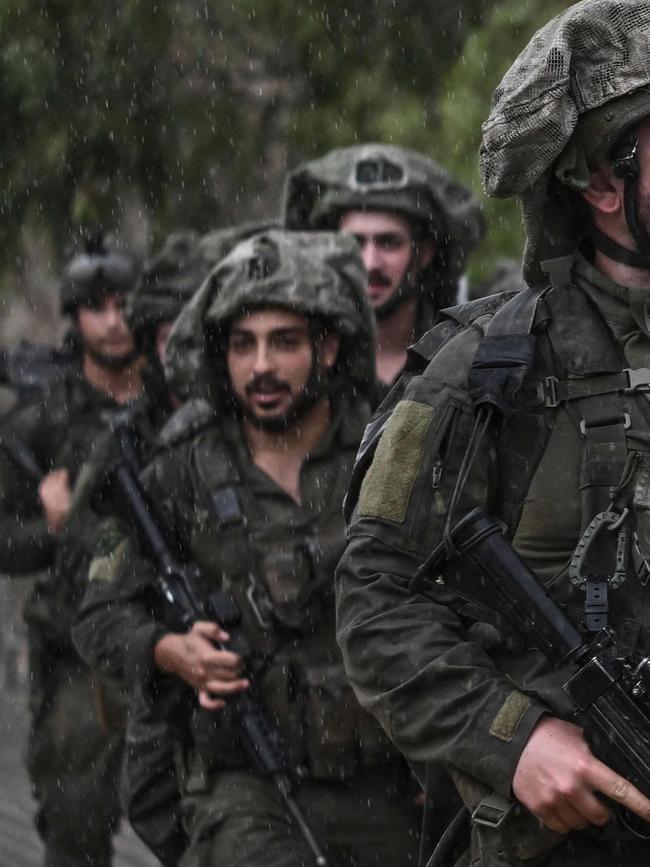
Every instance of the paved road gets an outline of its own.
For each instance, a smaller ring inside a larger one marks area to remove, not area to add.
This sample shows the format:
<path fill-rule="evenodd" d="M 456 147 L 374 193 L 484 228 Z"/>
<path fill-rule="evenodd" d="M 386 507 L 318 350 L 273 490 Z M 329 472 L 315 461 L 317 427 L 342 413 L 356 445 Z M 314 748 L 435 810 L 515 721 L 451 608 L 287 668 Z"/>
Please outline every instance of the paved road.
<path fill-rule="evenodd" d="M 33 826 L 34 804 L 22 759 L 28 723 L 26 708 L 26 680 L 24 642 L 18 621 L 13 630 L 8 629 L 9 623 L 5 619 L 0 636 L 0 720 L 0 867 L 41 867 L 43 860 L 42 847 Z M 115 867 L 159 867 L 159 862 L 144 846 L 124 822 L 116 843 Z M 12 608 L 7 603 L 6 587 L 0 578 L 0 595 L 5 614 Z"/>

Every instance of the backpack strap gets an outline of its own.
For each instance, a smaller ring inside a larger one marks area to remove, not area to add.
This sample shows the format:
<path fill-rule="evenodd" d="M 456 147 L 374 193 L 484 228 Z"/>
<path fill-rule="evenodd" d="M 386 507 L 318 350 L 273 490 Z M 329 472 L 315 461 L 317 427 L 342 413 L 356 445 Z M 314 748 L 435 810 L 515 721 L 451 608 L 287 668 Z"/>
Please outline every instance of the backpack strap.
<path fill-rule="evenodd" d="M 453 307 L 443 309 L 438 312 L 436 324 L 409 349 L 405 370 L 378 408 L 366 428 L 359 448 L 344 502 L 344 519 L 349 523 L 353 511 L 357 503 L 363 479 L 372 462 L 380 439 L 397 405 L 403 397 L 406 387 L 413 377 L 422 373 L 440 349 L 458 334 L 482 316 L 493 313 L 517 295 L 514 291 L 496 294 Z"/>

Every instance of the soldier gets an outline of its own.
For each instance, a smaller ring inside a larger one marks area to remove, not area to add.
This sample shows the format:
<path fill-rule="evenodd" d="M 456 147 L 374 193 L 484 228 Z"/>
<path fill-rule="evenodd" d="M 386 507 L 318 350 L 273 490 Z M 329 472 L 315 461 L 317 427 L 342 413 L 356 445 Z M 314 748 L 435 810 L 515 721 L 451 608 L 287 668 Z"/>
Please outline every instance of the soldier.
<path fill-rule="evenodd" d="M 199 564 L 205 591 L 224 590 L 237 597 L 252 650 L 247 666 L 283 734 L 293 764 L 302 770 L 297 798 L 334 865 L 415 864 L 417 810 L 404 793 L 404 769 L 372 719 L 360 709 L 347 684 L 334 640 L 333 569 L 343 547 L 342 495 L 368 414 L 366 396 L 372 388 L 374 368 L 372 316 L 364 297 L 365 276 L 354 241 L 344 236 L 287 233 L 275 230 L 242 242 L 219 264 L 178 320 L 168 347 L 168 369 L 175 392 L 191 399 L 172 419 L 161 437 L 168 447 L 144 471 L 142 483 L 183 555 Z M 184 817 L 190 840 L 183 865 L 301 865 L 313 863 L 311 854 L 282 807 L 272 782 L 251 771 L 228 722 L 227 695 L 248 689 L 240 656 L 214 648 L 223 635 L 217 623 L 197 622 L 187 634 L 172 631 L 157 612 L 154 569 L 138 554 L 136 542 L 112 521 L 99 543 L 85 600 L 75 631 L 75 642 L 88 661 L 112 676 L 124 677 L 157 705 L 170 673 L 197 691 L 200 702 L 187 721 L 180 751 Z"/>
<path fill-rule="evenodd" d="M 119 818 L 117 786 L 122 749 L 120 725 L 122 710 L 119 696 L 92 676 L 72 647 L 69 630 L 80 589 L 72 579 L 94 527 L 87 509 L 71 513 L 73 490 L 81 468 L 106 424 L 106 419 L 123 405 L 137 400 L 142 392 L 141 371 L 144 362 L 124 318 L 123 307 L 137 277 L 133 261 L 124 255 L 93 244 L 86 253 L 75 256 L 66 267 L 60 288 L 61 312 L 71 318 L 83 350 L 79 364 L 71 365 L 39 398 L 17 407 L 10 417 L 10 428 L 44 473 L 39 485 L 28 479 L 4 451 L 0 452 L 0 509 L 2 528 L 1 568 L 12 575 L 44 569 L 25 608 L 30 650 L 30 701 L 31 723 L 27 762 L 38 807 L 36 825 L 45 845 L 47 867 L 61 867 L 84 862 L 99 866 L 111 861 L 111 837 Z"/>
<path fill-rule="evenodd" d="M 649 864 L 650 838 L 635 836 L 619 805 L 650 821 L 650 801 L 591 751 L 563 687 L 576 668 L 566 660 L 556 667 L 506 618 L 493 589 L 484 592 L 477 569 L 462 572 L 462 586 L 453 579 L 455 564 L 465 564 L 453 527 L 476 506 L 499 519 L 518 554 L 587 640 L 609 623 L 629 653 L 650 651 L 649 591 L 648 454 L 649 424 L 644 390 L 650 388 L 650 72 L 650 3 L 640 0 L 586 0 L 567 9 L 534 36 L 495 92 L 481 147 L 482 175 L 488 194 L 521 197 L 527 237 L 523 269 L 531 288 L 514 296 L 493 297 L 450 311 L 419 345 L 401 402 L 378 415 L 366 434 L 348 497 L 349 544 L 338 571 L 338 633 L 346 668 L 361 703 L 375 714 L 405 756 L 447 768 L 472 815 L 471 845 L 456 864 L 552 867 Z M 430 863 L 450 863 L 442 846 Z M 611 747 L 606 737 L 595 751 L 604 756 Z M 650 732 L 637 731 L 642 743 Z"/>
<path fill-rule="evenodd" d="M 468 256 L 482 238 L 484 227 L 479 204 L 471 192 L 454 179 L 440 166 L 422 154 L 400 147 L 377 144 L 364 144 L 332 151 L 321 158 L 301 165 L 288 176 L 285 193 L 284 223 L 288 229 L 308 230 L 321 229 L 338 230 L 354 235 L 360 245 L 364 264 L 368 274 L 367 292 L 377 321 L 377 375 L 380 382 L 379 397 L 386 393 L 403 369 L 408 347 L 431 327 L 438 310 L 456 302 L 459 281 Z"/>

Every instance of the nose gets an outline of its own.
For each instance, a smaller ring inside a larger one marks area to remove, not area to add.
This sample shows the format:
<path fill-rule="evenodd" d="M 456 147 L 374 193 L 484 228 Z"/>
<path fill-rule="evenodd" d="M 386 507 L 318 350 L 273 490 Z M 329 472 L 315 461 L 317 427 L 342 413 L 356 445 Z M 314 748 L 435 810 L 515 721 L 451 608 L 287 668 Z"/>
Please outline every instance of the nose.
<path fill-rule="evenodd" d="M 124 312 L 121 306 L 117 304 L 111 303 L 106 307 L 106 318 L 108 327 L 113 330 L 126 328 L 126 322 L 124 316 Z"/>
<path fill-rule="evenodd" d="M 362 249 L 362 258 L 366 271 L 370 272 L 381 267 L 381 252 L 375 243 L 371 240 L 367 240 Z"/>
<path fill-rule="evenodd" d="M 254 365 L 253 370 L 255 374 L 260 374 L 268 372 L 273 368 L 273 354 L 267 342 L 262 340 L 257 343 L 255 351 Z"/>

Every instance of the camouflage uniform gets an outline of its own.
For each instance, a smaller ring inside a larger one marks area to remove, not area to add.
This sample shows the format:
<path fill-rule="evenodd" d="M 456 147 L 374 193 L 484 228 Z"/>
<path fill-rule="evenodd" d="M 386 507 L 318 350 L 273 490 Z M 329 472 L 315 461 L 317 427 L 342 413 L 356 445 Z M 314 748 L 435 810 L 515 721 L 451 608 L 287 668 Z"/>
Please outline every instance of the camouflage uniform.
<path fill-rule="evenodd" d="M 650 365 L 650 328 L 645 312 L 649 290 L 619 286 L 592 265 L 591 252 L 604 242 L 589 229 L 584 210 L 570 190 L 586 189 L 590 169 L 605 159 L 623 167 L 632 179 L 634 149 L 616 150 L 634 122 L 650 115 L 647 56 L 650 45 L 650 3 L 589 0 L 572 6 L 538 32 L 497 89 L 480 153 L 488 193 L 521 196 L 527 233 L 525 271 L 532 287 L 517 295 L 495 296 L 452 309 L 412 350 L 410 369 L 392 408 L 383 407 L 366 432 L 348 498 L 349 544 L 337 573 L 339 641 L 347 671 L 361 704 L 373 712 L 396 745 L 411 759 L 447 768 L 470 811 L 512 798 L 512 780 L 524 746 L 542 714 L 571 720 L 572 710 L 561 687 L 572 669 L 554 666 L 509 627 L 475 581 L 463 599 L 435 575 L 417 592 L 408 588 L 411 580 L 451 526 L 476 505 L 502 520 L 515 547 L 553 598 L 585 628 L 585 592 L 569 577 L 569 562 L 595 514 L 608 507 L 629 507 L 627 528 L 639 554 L 626 560 L 626 581 L 610 591 L 610 622 L 631 646 L 646 654 L 650 648 L 647 583 L 644 562 L 650 553 L 648 514 L 648 426 L 644 398 L 603 383 L 612 372 Z M 648 863 L 650 843 L 636 839 L 617 822 L 559 837 L 517 804 L 498 829 L 472 823 L 471 845 L 457 864 L 509 867 L 558 867 Z M 501 402 L 464 484 L 459 483 L 489 373 L 500 376 L 519 363 L 522 370 L 510 393 L 502 393 L 495 378 L 490 399 Z M 612 575 L 617 534 L 608 534 L 597 569 Z M 648 269 L 650 248 L 639 233 L 634 257 Z M 515 335 L 532 350 L 524 362 L 511 351 Z M 637 469 L 622 473 L 629 458 Z"/>
<path fill-rule="evenodd" d="M 230 591 L 239 603 L 253 651 L 248 667 L 284 736 L 293 762 L 305 775 L 296 797 L 334 864 L 415 863 L 417 810 L 403 794 L 404 769 L 370 717 L 358 707 L 346 682 L 334 638 L 333 570 L 343 545 L 342 495 L 368 413 L 364 399 L 374 374 L 372 317 L 365 299 L 363 271 L 353 240 L 332 235 L 295 235 L 272 231 L 240 244 L 214 271 L 178 321 L 169 346 L 168 368 L 175 392 L 191 399 L 169 423 L 162 436 L 169 448 L 152 462 L 141 479 L 185 555 L 199 563 L 205 588 Z M 328 387 L 334 416 L 324 439 L 302 465 L 300 505 L 253 463 L 219 371 L 223 341 L 222 324 L 248 310 L 282 307 L 324 321 L 341 336 L 341 347 Z M 231 728 L 228 711 L 212 714 L 195 707 L 178 754 L 182 776 L 185 822 L 191 841 L 182 865 L 300 865 L 310 863 L 309 851 L 285 814 L 272 784 L 250 771 Z M 124 677 L 154 701 L 167 678 L 154 668 L 152 650 L 167 628 L 151 593 L 152 569 L 138 554 L 134 542 L 111 526 L 91 567 L 91 579 L 74 637 L 85 657 L 108 673 Z"/>
<path fill-rule="evenodd" d="M 55 537 L 50 536 L 40 507 L 36 482 L 26 478 L 5 452 L 0 452 L 0 512 L 3 529 L 2 569 L 14 574 L 44 569 L 24 610 L 29 633 L 31 729 L 28 744 L 27 764 L 38 805 L 36 824 L 45 844 L 47 867 L 83 862 L 107 866 L 111 859 L 111 837 L 119 818 L 117 786 L 121 762 L 124 706 L 120 694 L 90 673 L 73 648 L 69 633 L 74 611 L 83 594 L 83 583 L 77 580 L 80 567 L 93 548 L 97 519 L 88 508 L 87 462 L 103 438 L 109 421 L 123 408 L 86 382 L 79 364 L 75 364 L 49 385 L 40 398 L 18 406 L 8 421 L 12 431 L 32 451 L 44 473 L 60 467 L 68 468 L 74 499 L 65 528 Z M 75 257 L 67 267 L 61 289 L 61 311 L 71 313 L 82 303 L 91 303 L 105 292 L 131 292 L 136 277 L 132 262 L 118 253 L 95 251 Z M 142 401 L 130 407 L 141 436 L 146 441 L 159 423 L 152 408 Z"/>
<path fill-rule="evenodd" d="M 111 838 L 119 818 L 117 787 L 122 751 L 123 704 L 120 694 L 91 675 L 72 647 L 69 629 L 84 588 L 75 581 L 79 565 L 90 551 L 96 520 L 78 501 L 64 529 L 55 538 L 49 537 L 34 484 L 26 484 L 14 465 L 1 454 L 0 483 L 5 521 L 14 525 L 8 536 L 13 561 L 6 568 L 19 572 L 35 568 L 46 570 L 38 580 L 24 612 L 29 634 L 31 727 L 27 750 L 27 764 L 38 806 L 36 824 L 45 845 L 47 867 L 69 864 L 83 857 L 98 865 L 111 863 Z M 120 407 L 86 382 L 79 363 L 50 385 L 40 399 L 18 407 L 9 421 L 14 432 L 33 451 L 44 472 L 65 466 L 75 487 L 84 464 L 104 432 L 107 421 Z M 74 257 L 65 270 L 60 289 L 61 313 L 71 315 L 80 304 L 91 304 L 106 292 L 130 293 L 137 277 L 134 263 L 124 255 L 99 247 Z M 34 532 L 31 545 L 24 537 L 23 514 Z M 33 552 L 43 552 L 35 562 Z"/>

